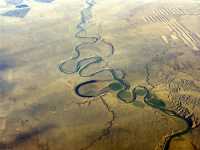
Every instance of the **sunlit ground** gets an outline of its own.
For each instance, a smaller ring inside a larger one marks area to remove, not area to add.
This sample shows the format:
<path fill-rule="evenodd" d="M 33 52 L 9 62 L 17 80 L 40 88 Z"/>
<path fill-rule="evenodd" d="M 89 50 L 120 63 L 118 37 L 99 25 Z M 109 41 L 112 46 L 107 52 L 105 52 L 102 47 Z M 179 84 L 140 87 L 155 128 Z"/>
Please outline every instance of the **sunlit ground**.
<path fill-rule="evenodd" d="M 84 0 L 0 0 L 0 150 L 120 150 L 145 150 L 162 149 L 166 137 L 187 127 L 183 119 L 190 118 L 192 123 L 189 132 L 176 137 L 171 140 L 169 150 L 200 150 L 199 124 L 200 114 L 200 64 L 199 60 L 200 54 L 200 0 L 136 0 L 132 1 L 116 0 L 96 0 L 92 10 L 92 17 L 87 27 L 87 35 L 99 35 L 114 46 L 115 50 L 112 56 L 105 59 L 106 63 L 101 66 L 97 65 L 85 72 L 89 73 L 105 66 L 122 69 L 126 74 L 126 80 L 132 88 L 138 85 L 144 86 L 154 93 L 160 101 L 154 104 L 159 105 L 165 104 L 165 107 L 175 112 L 183 118 L 172 117 L 161 111 L 146 104 L 142 94 L 136 101 L 127 104 L 118 98 L 115 90 L 103 94 L 104 101 L 98 96 L 91 98 L 81 98 L 73 91 L 78 84 L 93 79 L 103 80 L 107 74 L 89 77 L 81 77 L 78 73 L 70 74 L 64 74 L 59 69 L 59 64 L 71 57 L 75 46 L 84 40 L 73 36 L 77 31 L 77 25 L 80 21 L 81 17 L 80 13 L 86 4 Z M 81 54 L 81 59 L 87 57 L 106 54 L 110 47 L 99 42 L 82 49 Z M 82 91 L 86 93 L 106 86 L 112 82 L 105 82 L 100 84 L 90 85 Z M 71 69 L 71 64 L 66 66 L 66 69 Z"/>

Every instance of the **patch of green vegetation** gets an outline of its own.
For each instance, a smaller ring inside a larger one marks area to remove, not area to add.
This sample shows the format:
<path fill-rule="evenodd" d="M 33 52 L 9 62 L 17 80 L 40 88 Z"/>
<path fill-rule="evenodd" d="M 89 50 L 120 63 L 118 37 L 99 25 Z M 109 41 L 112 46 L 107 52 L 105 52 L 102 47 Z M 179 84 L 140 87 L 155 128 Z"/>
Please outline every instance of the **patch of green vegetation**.
<path fill-rule="evenodd" d="M 110 90 L 116 91 L 120 90 L 124 87 L 119 83 L 115 82 L 113 83 L 112 83 L 108 86 L 112 89 Z"/>
<path fill-rule="evenodd" d="M 167 105 L 163 102 L 164 101 L 155 97 L 154 97 L 149 100 L 147 101 L 150 103 L 155 106 L 161 108 L 163 108 Z"/>
<path fill-rule="evenodd" d="M 118 98 L 125 102 L 129 103 L 132 102 L 132 93 L 130 91 L 122 90 L 124 91 L 120 91 L 118 94 Z"/>
<path fill-rule="evenodd" d="M 137 96 L 144 96 L 146 92 L 145 89 L 136 89 L 135 92 Z"/>

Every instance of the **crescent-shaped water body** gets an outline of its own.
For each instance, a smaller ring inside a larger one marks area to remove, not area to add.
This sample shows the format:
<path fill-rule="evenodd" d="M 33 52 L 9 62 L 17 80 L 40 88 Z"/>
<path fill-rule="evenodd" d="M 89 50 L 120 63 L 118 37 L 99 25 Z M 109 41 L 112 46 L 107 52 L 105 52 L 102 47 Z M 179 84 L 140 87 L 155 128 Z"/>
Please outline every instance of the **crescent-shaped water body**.
<path fill-rule="evenodd" d="M 123 70 L 118 69 L 110 67 L 104 67 L 99 70 L 95 70 L 91 73 L 83 73 L 84 71 L 87 72 L 87 70 L 91 65 L 95 65 L 103 63 L 105 59 L 109 58 L 114 54 L 115 50 L 114 46 L 110 43 L 103 39 L 99 33 L 95 36 L 88 36 L 87 31 L 88 25 L 92 17 L 92 9 L 95 4 L 95 0 L 86 0 L 86 6 L 81 12 L 81 17 L 80 21 L 77 26 L 77 31 L 75 34 L 75 38 L 81 39 L 82 42 L 76 45 L 73 52 L 73 56 L 67 60 L 66 60 L 59 65 L 59 70 L 64 73 L 69 74 L 78 73 L 82 77 L 93 77 L 104 72 L 109 73 L 112 77 L 111 79 L 99 80 L 91 80 L 83 82 L 79 84 L 75 87 L 75 91 L 78 96 L 85 98 L 92 98 L 101 96 L 109 92 L 116 92 L 118 99 L 126 103 L 132 103 L 137 100 L 137 96 L 143 96 L 144 101 L 147 105 L 164 113 L 170 116 L 176 117 L 186 123 L 186 128 L 171 134 L 166 138 L 164 143 L 162 149 L 165 150 L 169 149 L 170 142 L 173 138 L 184 134 L 191 130 L 192 120 L 183 118 L 174 111 L 167 109 L 165 103 L 150 92 L 146 87 L 142 86 L 138 86 L 132 87 L 129 83 L 125 78 L 126 75 Z M 106 44 L 110 47 L 110 51 L 108 55 L 104 56 L 100 55 L 92 56 L 84 58 L 81 58 L 81 51 L 84 47 L 93 45 L 97 43 L 97 42 Z M 86 92 L 88 93 L 81 92 L 81 89 L 87 88 L 87 85 L 92 84 L 97 84 L 106 81 L 111 82 L 107 86 L 100 90 L 91 89 L 91 92 Z"/>

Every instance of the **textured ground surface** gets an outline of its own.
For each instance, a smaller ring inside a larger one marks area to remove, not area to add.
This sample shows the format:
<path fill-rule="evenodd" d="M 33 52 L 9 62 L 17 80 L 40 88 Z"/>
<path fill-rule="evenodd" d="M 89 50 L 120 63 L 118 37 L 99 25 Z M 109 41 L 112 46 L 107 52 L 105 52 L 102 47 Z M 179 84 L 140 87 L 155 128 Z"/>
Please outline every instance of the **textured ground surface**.
<path fill-rule="evenodd" d="M 80 13 L 84 6 L 85 0 L 0 0 L 0 150 L 118 150 L 152 150 L 158 148 L 163 142 L 165 136 L 184 128 L 185 124 L 182 120 L 167 115 L 145 104 L 142 99 L 130 104 L 122 103 L 113 91 L 103 96 L 104 100 L 98 97 L 89 100 L 77 96 L 74 91 L 74 87 L 81 82 L 88 80 L 88 78 L 82 78 L 77 74 L 67 75 L 60 72 L 58 66 L 62 61 L 70 57 L 74 47 L 79 40 L 74 37 L 76 26 L 80 19 Z M 118 0 L 97 0 L 92 12 L 93 17 L 89 27 L 90 33 L 99 32 L 102 37 L 114 45 L 115 51 L 113 55 L 108 61 L 108 65 L 124 70 L 131 85 L 142 85 L 148 88 L 167 104 L 168 108 L 172 109 L 183 117 L 191 117 L 193 130 L 184 135 L 173 139 L 170 144 L 170 150 L 200 150 L 200 144 L 200 102 L 200 27 L 200 1 L 196 0 L 134 0 L 130 1 Z M 99 44 L 99 48 L 106 48 Z M 85 55 L 89 54 L 86 49 Z"/>

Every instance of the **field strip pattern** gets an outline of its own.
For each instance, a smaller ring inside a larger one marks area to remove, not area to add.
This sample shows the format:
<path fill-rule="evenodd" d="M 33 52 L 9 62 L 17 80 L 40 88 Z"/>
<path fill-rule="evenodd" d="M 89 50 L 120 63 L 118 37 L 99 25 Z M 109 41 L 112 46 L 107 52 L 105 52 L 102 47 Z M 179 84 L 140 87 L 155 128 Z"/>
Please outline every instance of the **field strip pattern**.
<path fill-rule="evenodd" d="M 182 9 L 178 8 L 171 9 L 167 8 L 160 8 L 153 11 L 153 15 L 152 15 L 145 17 L 144 18 L 145 22 L 150 23 L 162 22 L 163 23 L 169 26 L 169 27 L 172 31 L 176 33 L 179 38 L 179 39 L 183 41 L 185 45 L 191 48 L 195 51 L 200 51 L 200 39 L 199 35 L 191 31 L 185 26 L 177 21 L 173 16 L 176 16 L 185 15 L 185 13 Z"/>

